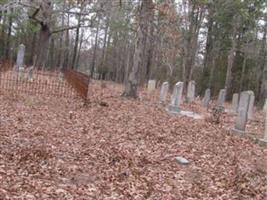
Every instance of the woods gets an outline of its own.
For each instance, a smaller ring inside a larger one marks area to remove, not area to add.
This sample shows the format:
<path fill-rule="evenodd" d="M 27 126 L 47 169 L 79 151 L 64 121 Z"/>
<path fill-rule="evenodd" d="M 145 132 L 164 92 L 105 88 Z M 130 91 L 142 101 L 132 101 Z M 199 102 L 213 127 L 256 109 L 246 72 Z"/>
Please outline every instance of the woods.
<path fill-rule="evenodd" d="M 95 78 L 110 80 L 120 83 L 125 83 L 124 96 L 138 97 L 137 86 L 142 86 L 150 79 L 155 79 L 160 83 L 167 81 L 173 83 L 183 80 L 185 91 L 190 80 L 195 80 L 198 95 L 204 95 L 205 89 L 210 88 L 213 96 L 218 94 L 220 89 L 225 88 L 228 101 L 233 93 L 248 89 L 255 91 L 257 102 L 262 103 L 267 96 L 266 55 L 266 32 L 267 28 L 266 1 L 262 0 L 247 0 L 243 1 L 221 0 L 212 1 L 200 0 L 195 1 L 187 0 L 150 0 L 122 1 L 118 0 L 72 1 L 65 0 L 57 1 L 32 1 L 28 0 L 18 1 L 1 0 L 0 29 L 1 34 L 0 57 L 2 62 L 9 61 L 14 63 L 18 46 L 22 42 L 26 47 L 26 65 L 34 65 L 40 68 L 54 69 L 73 68 L 88 74 Z"/>

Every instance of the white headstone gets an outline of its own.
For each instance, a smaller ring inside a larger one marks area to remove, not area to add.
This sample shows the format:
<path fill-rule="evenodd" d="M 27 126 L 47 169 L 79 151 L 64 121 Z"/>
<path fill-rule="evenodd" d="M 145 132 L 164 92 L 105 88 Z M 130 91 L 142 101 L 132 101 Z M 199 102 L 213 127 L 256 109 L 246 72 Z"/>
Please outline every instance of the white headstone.
<path fill-rule="evenodd" d="M 248 111 L 248 119 L 252 119 L 253 117 L 254 104 L 255 100 L 255 96 L 253 91 L 248 91 L 248 92 L 250 96 L 249 104 Z"/>
<path fill-rule="evenodd" d="M 202 105 L 207 108 L 209 104 L 211 96 L 211 92 L 210 89 L 206 89 L 204 97 L 202 101 Z"/>
<path fill-rule="evenodd" d="M 265 99 L 265 101 L 263 109 L 264 112 L 267 112 L 267 99 Z"/>
<path fill-rule="evenodd" d="M 239 103 L 238 111 L 238 115 L 236 120 L 235 129 L 239 131 L 244 132 L 245 130 L 246 125 L 248 116 L 248 112 L 250 97 L 250 95 L 248 91 L 245 91 L 241 93 Z"/>
<path fill-rule="evenodd" d="M 224 104 L 226 96 L 226 90 L 225 89 L 221 89 L 219 93 L 218 99 L 217 106 L 222 107 L 224 107 Z"/>
<path fill-rule="evenodd" d="M 164 82 L 161 87 L 160 96 L 160 102 L 161 104 L 165 104 L 166 102 L 166 100 L 169 88 L 169 83 L 168 82 Z"/>
<path fill-rule="evenodd" d="M 169 110 L 175 112 L 180 112 L 180 108 L 179 107 L 182 102 L 183 86 L 183 82 L 177 82 L 174 87 L 173 92 L 171 99 L 171 103 L 169 107 Z"/>
<path fill-rule="evenodd" d="M 16 65 L 18 69 L 23 68 L 24 70 L 24 61 L 25 49 L 25 45 L 21 44 L 20 44 L 18 49 L 17 56 Z"/>
<path fill-rule="evenodd" d="M 187 92 L 187 98 L 188 102 L 193 102 L 195 99 L 195 81 L 191 81 L 188 83 Z"/>
<path fill-rule="evenodd" d="M 152 91 L 156 89 L 156 80 L 149 80 L 148 83 L 148 91 Z"/>
<path fill-rule="evenodd" d="M 232 102 L 232 110 L 236 113 L 238 110 L 238 106 L 239 94 L 238 93 L 234 93 L 233 95 Z"/>

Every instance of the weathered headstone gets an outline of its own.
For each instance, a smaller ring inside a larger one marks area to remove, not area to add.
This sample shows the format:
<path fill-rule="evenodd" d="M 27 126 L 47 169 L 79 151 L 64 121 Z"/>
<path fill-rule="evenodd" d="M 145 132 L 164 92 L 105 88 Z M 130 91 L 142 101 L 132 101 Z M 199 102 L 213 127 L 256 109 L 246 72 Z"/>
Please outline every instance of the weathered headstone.
<path fill-rule="evenodd" d="M 25 46 L 26 45 L 20 44 L 18 49 L 17 56 L 16 65 L 18 69 L 20 68 L 24 68 L 24 60 L 25 50 Z"/>
<path fill-rule="evenodd" d="M 204 97 L 202 101 L 202 105 L 207 108 L 209 104 L 211 96 L 211 92 L 209 88 L 207 89 L 206 89 Z"/>
<path fill-rule="evenodd" d="M 236 112 L 234 113 L 238 112 L 238 106 L 239 94 L 238 93 L 234 93 L 233 95 L 232 102 L 232 108 L 233 112 Z"/>
<path fill-rule="evenodd" d="M 265 130 L 264 134 L 263 139 L 260 139 L 260 143 L 266 146 L 267 146 L 267 113 L 266 111 L 265 124 Z"/>
<path fill-rule="evenodd" d="M 188 83 L 187 92 L 187 101 L 189 102 L 193 102 L 195 99 L 195 81 L 191 81 Z"/>
<path fill-rule="evenodd" d="M 156 89 L 156 80 L 149 80 L 148 83 L 148 91 L 152 91 Z"/>
<path fill-rule="evenodd" d="M 224 105 L 226 94 L 226 90 L 225 89 L 221 89 L 219 93 L 217 104 L 218 107 L 224 107 Z"/>
<path fill-rule="evenodd" d="M 253 91 L 248 91 L 248 92 L 250 96 L 249 104 L 248 111 L 248 119 L 252 119 L 253 117 L 254 104 L 255 100 L 255 96 Z"/>
<path fill-rule="evenodd" d="M 23 79 L 24 69 L 24 61 L 25 49 L 25 45 L 21 44 L 20 43 L 17 54 L 16 66 L 19 72 L 18 76 L 20 80 Z"/>
<path fill-rule="evenodd" d="M 267 112 L 267 99 L 265 99 L 265 102 L 263 107 L 263 111 L 266 112 Z"/>
<path fill-rule="evenodd" d="M 29 67 L 28 72 L 28 79 L 31 83 L 33 80 L 33 74 L 34 66 L 30 66 L 32 67 Z"/>
<path fill-rule="evenodd" d="M 166 100 L 169 88 L 169 83 L 168 82 L 164 82 L 161 87 L 160 96 L 160 102 L 161 104 L 165 104 L 166 102 Z"/>
<path fill-rule="evenodd" d="M 238 113 L 237 120 L 236 118 L 235 130 L 240 132 L 243 133 L 245 132 L 246 125 L 248 117 L 248 112 L 250 97 L 250 95 L 248 91 L 245 91 L 241 93 L 239 102 Z"/>
<path fill-rule="evenodd" d="M 182 101 L 183 86 L 183 82 L 177 82 L 174 87 L 173 92 L 171 99 L 171 103 L 169 107 L 169 110 L 173 112 L 180 112 L 180 107 L 179 107 Z"/>

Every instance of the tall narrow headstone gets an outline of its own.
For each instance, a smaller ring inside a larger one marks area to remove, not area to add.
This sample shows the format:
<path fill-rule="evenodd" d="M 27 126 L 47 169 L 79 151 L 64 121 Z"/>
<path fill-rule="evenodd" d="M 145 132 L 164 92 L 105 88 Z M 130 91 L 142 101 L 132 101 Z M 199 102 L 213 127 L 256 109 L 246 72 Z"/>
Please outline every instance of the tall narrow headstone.
<path fill-rule="evenodd" d="M 260 139 L 260 143 L 266 146 L 267 146 L 267 111 L 266 113 L 265 116 L 266 114 L 265 119 L 265 130 L 264 134 L 263 139 Z"/>
<path fill-rule="evenodd" d="M 173 93 L 171 99 L 171 103 L 169 107 L 169 110 L 173 112 L 180 112 L 180 107 L 179 107 L 182 101 L 183 86 L 183 82 L 177 82 L 175 86 L 174 85 Z"/>
<path fill-rule="evenodd" d="M 219 93 L 218 99 L 217 106 L 222 107 L 224 107 L 224 105 L 226 94 L 226 90 L 225 89 L 221 89 Z"/>
<path fill-rule="evenodd" d="M 161 87 L 160 96 L 160 102 L 161 104 L 165 104 L 166 102 L 166 100 L 169 88 L 169 83 L 168 82 L 164 82 Z"/>
<path fill-rule="evenodd" d="M 265 99 L 265 102 L 263 107 L 263 111 L 266 112 L 267 112 L 267 99 Z"/>
<path fill-rule="evenodd" d="M 24 69 L 24 61 L 25 49 L 25 45 L 21 44 L 20 43 L 17 54 L 16 66 L 19 72 L 18 76 L 19 80 L 23 79 Z"/>
<path fill-rule="evenodd" d="M 239 103 L 238 111 L 238 115 L 236 119 L 235 130 L 236 130 L 243 133 L 245 132 L 246 125 L 248 117 L 248 112 L 250 97 L 250 95 L 248 91 L 245 91 L 241 93 Z"/>
<path fill-rule="evenodd" d="M 191 81 L 188 83 L 187 92 L 187 101 L 189 102 L 193 102 L 195 99 L 195 81 Z"/>
<path fill-rule="evenodd" d="M 148 91 L 152 91 L 156 89 L 156 80 L 149 80 L 148 83 Z"/>
<path fill-rule="evenodd" d="M 238 106 L 239 94 L 238 93 L 234 93 L 233 95 L 232 102 L 232 108 L 233 112 L 236 112 L 234 113 L 238 112 Z"/>
<path fill-rule="evenodd" d="M 204 97 L 202 101 L 202 105 L 207 108 L 209 104 L 211 96 L 211 92 L 209 88 L 207 89 L 206 89 Z"/>
<path fill-rule="evenodd" d="M 24 61 L 25 49 L 25 45 L 21 44 L 20 44 L 18 49 L 17 56 L 16 64 L 18 69 L 20 68 L 24 68 Z"/>
<path fill-rule="evenodd" d="M 252 119 L 253 117 L 254 104 L 255 100 L 255 96 L 253 91 L 248 91 L 248 92 L 250 96 L 250 98 L 248 110 L 248 119 Z"/>

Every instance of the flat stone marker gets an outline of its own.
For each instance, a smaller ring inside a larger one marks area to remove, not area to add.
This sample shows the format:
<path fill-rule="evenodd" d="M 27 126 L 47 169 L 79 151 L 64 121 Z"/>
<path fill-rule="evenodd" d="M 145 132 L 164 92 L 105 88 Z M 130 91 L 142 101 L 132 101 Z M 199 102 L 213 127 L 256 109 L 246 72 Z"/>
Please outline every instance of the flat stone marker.
<path fill-rule="evenodd" d="M 149 80 L 148 83 L 148 91 L 152 91 L 156 89 L 156 80 Z"/>
<path fill-rule="evenodd" d="M 184 86 L 183 82 L 177 82 L 174 87 L 173 92 L 171 99 L 171 103 L 169 107 L 169 111 L 174 112 L 180 112 L 180 107 L 179 107 L 182 102 L 183 84 Z"/>
<path fill-rule="evenodd" d="M 236 122 L 234 130 L 238 132 L 243 133 L 245 132 L 246 125 L 248 117 L 247 115 L 248 111 L 249 103 L 250 99 L 250 95 L 249 92 L 245 91 L 241 93 L 240 98 L 238 111 L 238 115 L 236 119 Z"/>
<path fill-rule="evenodd" d="M 238 112 L 238 106 L 239 94 L 238 93 L 234 93 L 233 95 L 232 102 L 232 111 L 236 113 Z"/>
<path fill-rule="evenodd" d="M 166 100 L 169 88 L 169 83 L 168 82 L 164 82 L 161 87 L 160 96 L 160 103 L 162 104 L 166 104 Z"/>
<path fill-rule="evenodd" d="M 187 101 L 189 102 L 193 102 L 195 99 L 195 81 L 191 81 L 188 83 L 187 94 Z"/>
<path fill-rule="evenodd" d="M 221 107 L 225 107 L 224 106 L 226 95 L 226 90 L 225 89 L 221 89 L 219 93 L 217 104 L 217 106 Z"/>
<path fill-rule="evenodd" d="M 254 104 L 255 100 L 255 96 L 253 91 L 248 91 L 248 92 L 250 96 L 249 104 L 248 111 L 248 119 L 252 119 L 253 117 Z"/>
<path fill-rule="evenodd" d="M 178 156 L 178 157 L 175 158 L 177 163 L 184 165 L 188 165 L 190 163 L 186 158 Z"/>
<path fill-rule="evenodd" d="M 210 89 L 206 89 L 205 92 L 205 93 L 204 97 L 202 101 L 202 105 L 207 108 L 209 104 L 211 96 L 211 90 Z"/>

